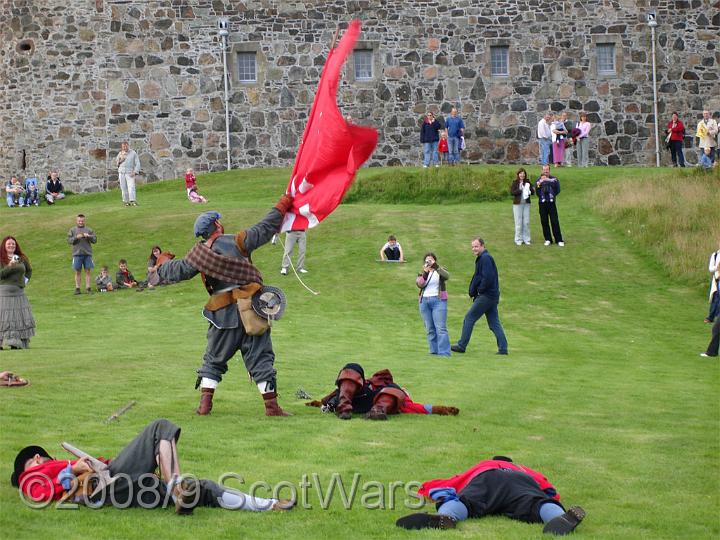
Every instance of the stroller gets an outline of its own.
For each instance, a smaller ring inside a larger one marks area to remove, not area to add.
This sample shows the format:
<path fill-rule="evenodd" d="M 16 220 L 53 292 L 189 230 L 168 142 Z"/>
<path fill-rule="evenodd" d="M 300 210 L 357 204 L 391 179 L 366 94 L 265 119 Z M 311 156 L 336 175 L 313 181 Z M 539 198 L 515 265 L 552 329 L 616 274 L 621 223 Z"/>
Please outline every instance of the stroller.
<path fill-rule="evenodd" d="M 25 183 L 24 185 L 26 194 L 24 204 L 25 207 L 28 207 L 32 205 L 39 206 L 39 196 L 38 181 L 36 176 L 30 176 L 25 179 Z"/>

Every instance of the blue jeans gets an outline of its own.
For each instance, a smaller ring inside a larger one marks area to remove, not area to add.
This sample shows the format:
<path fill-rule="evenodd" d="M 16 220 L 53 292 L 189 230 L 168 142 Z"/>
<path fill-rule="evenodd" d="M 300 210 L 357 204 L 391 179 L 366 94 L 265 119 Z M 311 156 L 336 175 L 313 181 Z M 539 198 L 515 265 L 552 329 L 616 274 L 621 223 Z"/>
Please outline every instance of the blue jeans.
<path fill-rule="evenodd" d="M 438 142 L 436 141 L 434 142 L 427 142 L 423 143 L 423 152 L 424 156 L 423 165 L 427 167 L 431 164 L 431 159 L 433 164 L 438 165 L 438 155 L 437 148 Z"/>
<path fill-rule="evenodd" d="M 551 139 L 539 139 L 540 161 L 541 165 L 546 165 L 550 164 L 550 159 L 552 144 Z"/>
<path fill-rule="evenodd" d="M 419 307 L 427 332 L 427 340 L 431 354 L 437 354 L 443 356 L 449 356 L 451 355 L 449 338 L 446 325 L 447 313 L 447 301 L 441 300 L 436 296 L 422 298 Z"/>
<path fill-rule="evenodd" d="M 496 338 L 499 353 L 507 353 L 508 346 L 504 331 L 499 319 L 497 307 L 499 300 L 491 297 L 480 295 L 475 298 L 463 321 L 462 332 L 461 337 L 457 344 L 461 348 L 465 350 L 469 342 L 475 323 L 485 314 L 489 329 L 492 331 Z"/>
<path fill-rule="evenodd" d="M 6 198 L 8 207 L 23 206 L 24 202 L 24 198 L 23 194 L 7 193 Z"/>
<path fill-rule="evenodd" d="M 459 163 L 460 159 L 460 137 L 448 137 L 449 159 L 449 163 Z"/>

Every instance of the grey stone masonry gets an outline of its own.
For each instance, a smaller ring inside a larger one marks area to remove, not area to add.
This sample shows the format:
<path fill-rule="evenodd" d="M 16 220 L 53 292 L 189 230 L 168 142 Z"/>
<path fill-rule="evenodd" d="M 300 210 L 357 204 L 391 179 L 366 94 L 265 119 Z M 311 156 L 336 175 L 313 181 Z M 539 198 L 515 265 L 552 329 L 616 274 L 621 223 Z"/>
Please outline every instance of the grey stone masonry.
<path fill-rule="evenodd" d="M 593 164 L 654 165 L 654 130 L 651 40 L 646 14 L 656 11 L 658 101 L 661 131 L 675 109 L 687 126 L 686 146 L 693 146 L 695 126 L 704 107 L 717 117 L 720 106 L 720 3 L 716 0 L 345 0 L 325 1 L 217 0 L 0 0 L 0 177 L 33 173 L 44 179 L 51 168 L 57 168 L 68 188 L 75 191 L 103 190 L 118 185 L 113 161 L 124 139 L 140 154 L 144 181 L 179 177 L 188 166 L 198 171 L 224 170 L 226 157 L 222 49 L 216 26 L 219 17 L 229 18 L 228 58 L 231 155 L 233 167 L 291 166 L 335 30 L 355 17 L 364 23 L 358 49 L 370 54 L 370 72 L 356 79 L 355 54 L 349 58 L 337 98 L 342 111 L 359 123 L 377 127 L 381 137 L 369 165 L 417 165 L 420 161 L 419 120 L 427 109 L 446 114 L 456 105 L 467 127 L 464 161 L 475 163 L 537 163 L 536 123 L 544 111 L 569 111 L 572 120 L 584 109 L 593 123 L 589 156 Z M 256 81 L 239 82 L 238 57 L 249 52 L 255 61 Z M 508 61 L 492 67 L 495 55 Z M 687 152 L 690 163 L 697 160 L 695 152 Z"/>

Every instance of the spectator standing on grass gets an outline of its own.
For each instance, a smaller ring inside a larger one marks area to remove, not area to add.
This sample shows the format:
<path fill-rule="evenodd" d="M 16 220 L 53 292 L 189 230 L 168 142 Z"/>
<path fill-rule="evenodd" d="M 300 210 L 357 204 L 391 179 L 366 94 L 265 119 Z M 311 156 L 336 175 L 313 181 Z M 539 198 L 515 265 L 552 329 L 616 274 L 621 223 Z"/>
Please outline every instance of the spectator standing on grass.
<path fill-rule="evenodd" d="M 530 228 L 530 211 L 531 195 L 535 194 L 535 189 L 531 181 L 528 179 L 526 169 L 520 168 L 517 172 L 515 180 L 511 183 L 510 192 L 513 197 L 513 211 L 515 227 L 515 243 L 519 246 L 523 244 L 531 245 Z"/>
<path fill-rule="evenodd" d="M 464 353 L 469 342 L 476 322 L 485 314 L 488 326 L 495 336 L 498 348 L 498 355 L 508 355 L 508 343 L 498 313 L 498 307 L 500 295 L 498 271 L 494 260 L 485 247 L 483 239 L 478 237 L 472 240 L 471 245 L 472 252 L 476 255 L 475 270 L 469 286 L 468 293 L 473 302 L 463 321 L 461 337 L 457 344 L 451 347 L 452 352 Z"/>
<path fill-rule="evenodd" d="M 65 199 L 64 188 L 57 171 L 51 171 L 51 172 L 47 179 L 46 186 L 45 198 L 48 204 L 52 205 L 58 200 Z"/>
<path fill-rule="evenodd" d="M 306 246 L 307 242 L 306 230 L 292 230 L 287 232 L 286 235 L 281 271 L 281 275 L 286 275 L 291 264 L 291 258 L 296 245 L 298 249 L 297 262 L 296 268 L 299 273 L 307 273 L 308 271 L 305 267 Z"/>
<path fill-rule="evenodd" d="M 69 230 L 67 237 L 68 244 L 72 246 L 72 266 L 75 273 L 75 295 L 81 294 L 80 287 L 80 277 L 83 267 L 85 271 L 85 280 L 86 290 L 88 294 L 92 294 L 91 284 L 91 271 L 94 267 L 92 255 L 93 251 L 92 245 L 98 241 L 95 232 L 90 228 L 86 226 L 86 217 L 82 214 L 78 214 L 76 218 L 76 225 Z"/>
<path fill-rule="evenodd" d="M 432 164 L 438 167 L 438 152 L 437 148 L 439 140 L 439 132 L 442 128 L 432 112 L 428 111 L 422 122 L 421 129 L 421 142 L 423 146 L 423 167 L 427 168 Z"/>
<path fill-rule="evenodd" d="M 542 172 L 536 183 L 536 191 L 539 202 L 539 212 L 544 238 L 544 245 L 548 246 L 553 243 L 553 237 L 558 246 L 564 247 L 564 241 L 561 232 L 556 204 L 556 198 L 561 189 L 559 180 L 550 174 L 550 169 L 549 165 L 543 165 Z"/>
<path fill-rule="evenodd" d="M 35 324 L 30 305 L 25 294 L 25 288 L 32 275 L 32 268 L 27 257 L 22 251 L 16 239 L 11 236 L 6 236 L 0 245 L 0 351 L 4 345 L 14 349 L 28 349 L 30 339 L 35 333 Z"/>
<path fill-rule="evenodd" d="M 708 155 L 711 166 L 714 162 L 717 143 L 718 127 L 717 121 L 711 117 L 708 110 L 703 110 L 703 117 L 698 123 L 696 132 L 696 136 L 699 140 L 698 145 L 701 155 L 704 153 Z"/>
<path fill-rule="evenodd" d="M 448 157 L 449 149 L 447 133 L 445 130 L 441 130 L 440 135 L 440 139 L 438 145 L 438 151 L 440 159 L 441 164 L 449 164 Z"/>
<path fill-rule="evenodd" d="M 685 128 L 683 124 L 680 120 L 677 112 L 673 112 L 672 115 L 671 120 L 667 125 L 666 133 L 671 152 L 673 167 L 685 167 L 685 161 L 683 151 L 683 144 L 685 132 Z"/>
<path fill-rule="evenodd" d="M 125 206 L 137 206 L 136 197 L 136 185 L 135 178 L 136 174 L 140 172 L 140 161 L 136 152 L 130 149 L 128 143 L 125 141 L 121 143 L 121 149 L 116 157 L 115 162 L 118 169 L 118 175 L 122 196 L 123 202 Z"/>
<path fill-rule="evenodd" d="M 565 124 L 561 116 L 556 116 L 551 125 L 552 139 L 552 146 L 553 162 L 556 167 L 559 167 L 563 165 L 565 150 L 565 140 L 569 134 L 565 127 Z"/>
<path fill-rule="evenodd" d="M 577 137 L 576 152 L 578 164 L 579 167 L 588 167 L 589 163 L 589 133 L 593 125 L 588 120 L 587 113 L 583 112 L 580 115 L 580 120 L 575 127 L 579 130 L 579 134 Z"/>
<path fill-rule="evenodd" d="M 425 325 L 430 354 L 447 357 L 451 356 L 450 345 L 446 322 L 447 318 L 447 306 L 448 294 L 446 288 L 446 283 L 449 278 L 449 272 L 443 267 L 439 266 L 436 255 L 432 252 L 428 252 L 424 257 L 424 265 L 416 280 L 416 285 L 420 288 L 419 299 L 419 309 Z"/>
<path fill-rule="evenodd" d="M 705 357 L 717 357 L 719 353 L 720 345 L 720 317 L 718 317 L 715 322 L 712 328 L 711 333 L 711 340 L 705 352 L 701 353 L 700 356 Z"/>
<path fill-rule="evenodd" d="M 447 131 L 449 152 L 449 165 L 457 165 L 460 161 L 460 145 L 461 139 L 464 135 L 465 126 L 463 121 L 458 115 L 457 108 L 453 107 L 451 110 L 450 116 L 445 120 L 445 127 Z"/>
<path fill-rule="evenodd" d="M 716 318 L 720 318 L 720 245 L 718 250 L 710 255 L 708 269 L 711 274 L 711 279 L 709 299 L 710 306 L 708 314 L 704 322 L 707 323 L 712 323 Z"/>
<path fill-rule="evenodd" d="M 571 121 L 567 112 L 563 111 L 561 114 L 561 121 L 563 122 L 565 129 L 567 133 L 565 140 L 564 157 L 563 165 L 570 167 L 572 166 L 572 158 L 573 148 L 575 141 L 572 137 L 572 134 L 574 126 L 574 122 Z"/>
<path fill-rule="evenodd" d="M 539 145 L 539 160 L 542 165 L 549 165 L 551 158 L 552 136 L 551 122 L 552 124 L 552 115 L 549 113 L 545 113 L 544 117 L 538 122 L 537 130 L 537 134 Z"/>

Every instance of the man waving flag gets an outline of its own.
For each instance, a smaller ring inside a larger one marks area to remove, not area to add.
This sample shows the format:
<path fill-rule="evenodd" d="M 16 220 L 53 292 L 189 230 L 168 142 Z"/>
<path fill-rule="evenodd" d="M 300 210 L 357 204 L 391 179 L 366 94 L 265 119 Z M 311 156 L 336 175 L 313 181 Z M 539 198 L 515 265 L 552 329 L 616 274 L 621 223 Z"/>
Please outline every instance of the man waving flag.
<path fill-rule="evenodd" d="M 285 217 L 282 226 L 282 231 L 303 230 L 314 227 L 336 208 L 354 180 L 356 171 L 371 155 L 377 143 L 377 130 L 370 128 L 362 127 L 346 122 L 338 108 L 336 100 L 340 71 L 347 56 L 352 51 L 360 33 L 360 22 L 356 20 L 351 22 L 337 47 L 330 50 L 298 152 L 293 171 L 287 190 L 294 198 L 292 207 Z"/>

